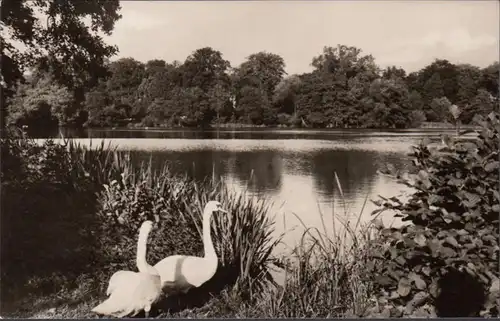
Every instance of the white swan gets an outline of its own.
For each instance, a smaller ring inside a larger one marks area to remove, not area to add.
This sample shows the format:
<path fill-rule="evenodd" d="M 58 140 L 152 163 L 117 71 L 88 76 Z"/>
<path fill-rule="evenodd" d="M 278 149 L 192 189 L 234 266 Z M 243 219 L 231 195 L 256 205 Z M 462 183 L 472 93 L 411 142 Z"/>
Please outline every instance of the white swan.
<path fill-rule="evenodd" d="M 152 304 L 156 302 L 160 297 L 162 292 L 160 275 L 156 269 L 147 263 L 146 256 L 147 238 L 153 226 L 152 221 L 146 221 L 141 225 L 137 245 L 137 256 L 136 261 L 139 272 L 127 271 L 117 271 L 110 279 L 107 291 L 109 298 L 95 308 L 91 311 L 99 314 L 118 317 L 123 317 L 129 315 L 134 316 L 144 309 L 146 318 L 149 316 L 149 312 Z"/>
<path fill-rule="evenodd" d="M 167 257 L 157 263 L 154 267 L 159 273 L 161 277 L 162 288 L 165 293 L 169 294 L 181 292 L 186 293 L 191 287 L 198 287 L 212 278 L 217 269 L 218 263 L 218 259 L 211 238 L 211 216 L 216 211 L 227 213 L 221 206 L 219 202 L 215 201 L 211 201 L 206 204 L 203 214 L 202 230 L 205 257 L 200 257 L 181 255 L 175 255 Z"/>

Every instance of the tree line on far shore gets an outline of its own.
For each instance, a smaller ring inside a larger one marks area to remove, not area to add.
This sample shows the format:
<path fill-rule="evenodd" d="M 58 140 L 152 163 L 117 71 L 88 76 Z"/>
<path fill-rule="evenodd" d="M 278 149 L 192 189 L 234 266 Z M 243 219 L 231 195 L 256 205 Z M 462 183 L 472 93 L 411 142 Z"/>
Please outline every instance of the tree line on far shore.
<path fill-rule="evenodd" d="M 460 122 L 467 125 L 475 114 L 489 114 L 499 103 L 499 63 L 495 62 L 484 68 L 466 64 L 456 64 L 444 59 L 438 59 L 418 71 L 409 73 L 397 66 L 382 68 L 377 65 L 373 56 L 355 47 L 343 45 L 324 47 L 322 52 L 311 60 L 312 71 L 301 74 L 286 75 L 284 58 L 275 53 L 263 52 L 252 54 L 239 66 L 231 66 L 220 51 L 207 47 L 196 50 L 182 62 L 156 59 L 143 63 L 132 58 L 123 58 L 113 61 L 108 60 L 117 53 L 118 48 L 106 44 L 94 31 L 99 30 L 109 34 L 119 17 L 119 4 L 116 0 L 105 4 L 78 5 L 70 10 L 63 4 L 54 4 L 46 8 L 48 17 L 56 17 L 59 11 L 53 11 L 51 6 L 63 10 L 64 23 L 48 18 L 46 28 L 36 23 L 27 3 L 6 2 L 2 7 L 6 24 L 28 49 L 25 53 L 18 52 L 7 40 L 4 45 L 2 73 L 2 120 L 9 124 L 46 128 L 51 126 L 92 127 L 144 126 L 153 127 L 206 127 L 215 125 L 234 124 L 326 128 L 403 128 L 418 127 L 424 122 L 454 122 L 449 113 L 450 106 L 457 105 L 461 111 Z M 97 9 L 105 10 L 92 21 L 94 30 L 79 23 L 81 16 L 95 13 Z M 22 76 L 27 70 L 30 76 Z M 35 2 L 34 6 L 44 6 Z"/>

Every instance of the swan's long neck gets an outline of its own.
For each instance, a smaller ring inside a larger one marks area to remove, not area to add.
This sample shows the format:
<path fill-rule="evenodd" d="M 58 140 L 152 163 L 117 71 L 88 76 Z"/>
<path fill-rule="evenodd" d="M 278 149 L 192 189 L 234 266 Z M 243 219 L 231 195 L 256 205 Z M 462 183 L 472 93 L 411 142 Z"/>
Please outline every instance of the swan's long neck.
<path fill-rule="evenodd" d="M 214 247 L 211 236 L 211 219 L 213 212 L 208 210 L 205 210 L 203 214 L 203 220 L 202 224 L 203 228 L 203 241 L 205 258 L 209 259 L 208 258 L 217 260 L 217 256 Z"/>
<path fill-rule="evenodd" d="M 137 246 L 137 251 L 136 264 L 139 272 L 157 275 L 159 273 L 152 266 L 148 264 L 146 260 L 147 242 L 148 236 L 151 230 L 152 229 L 141 227 L 138 239 Z"/>

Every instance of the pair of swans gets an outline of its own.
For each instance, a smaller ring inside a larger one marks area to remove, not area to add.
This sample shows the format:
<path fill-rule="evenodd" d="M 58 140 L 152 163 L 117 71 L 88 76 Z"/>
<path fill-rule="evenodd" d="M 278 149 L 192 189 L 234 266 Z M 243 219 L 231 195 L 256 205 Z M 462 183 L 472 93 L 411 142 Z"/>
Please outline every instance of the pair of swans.
<path fill-rule="evenodd" d="M 154 266 L 149 265 L 146 260 L 147 238 L 154 225 L 151 221 L 145 221 L 141 226 L 137 246 L 137 257 L 136 262 L 139 272 L 127 271 L 119 271 L 113 274 L 109 282 L 107 290 L 108 299 L 96 307 L 91 311 L 99 314 L 118 317 L 134 316 L 144 309 L 146 318 L 147 318 L 152 305 L 159 300 L 163 292 L 167 294 L 182 292 L 186 293 L 191 287 L 198 287 L 212 278 L 217 269 L 218 259 L 211 238 L 211 218 L 213 213 L 217 211 L 227 213 L 218 201 L 211 201 L 206 204 L 203 214 L 203 231 L 204 257 L 177 255 L 167 257 L 159 262 Z"/>

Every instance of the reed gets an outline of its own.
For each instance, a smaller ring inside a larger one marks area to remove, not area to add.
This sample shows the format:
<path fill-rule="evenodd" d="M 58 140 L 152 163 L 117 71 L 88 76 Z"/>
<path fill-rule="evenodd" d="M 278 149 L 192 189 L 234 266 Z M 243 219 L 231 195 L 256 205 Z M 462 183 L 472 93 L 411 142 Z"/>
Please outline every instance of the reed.
<path fill-rule="evenodd" d="M 120 152 L 103 142 L 95 148 L 87 148 L 69 141 L 63 143 L 68 151 L 68 156 L 75 165 L 76 178 L 90 180 L 99 192 L 98 197 L 99 210 L 96 217 L 100 224 L 95 226 L 99 241 L 95 249 L 97 259 L 102 267 L 104 274 L 109 274 L 113 270 L 124 268 L 133 268 L 134 247 L 137 228 L 144 219 L 151 219 L 159 222 L 159 227 L 152 239 L 150 246 L 150 261 L 155 262 L 169 255 L 176 254 L 202 255 L 201 214 L 206 203 L 211 200 L 219 200 L 229 213 L 214 215 L 212 221 L 212 238 L 219 257 L 220 267 L 213 279 L 202 290 L 207 293 L 218 293 L 227 287 L 236 286 L 241 296 L 249 297 L 253 294 L 262 292 L 268 283 L 274 282 L 268 270 L 273 263 L 277 264 L 273 256 L 273 250 L 280 241 L 280 237 L 275 237 L 273 220 L 268 214 L 271 203 L 264 200 L 257 202 L 244 192 L 237 193 L 228 189 L 220 178 L 213 177 L 201 182 L 196 182 L 185 176 L 172 175 L 167 165 L 158 170 L 153 170 L 151 161 L 136 166 L 132 164 L 130 153 Z"/>
<path fill-rule="evenodd" d="M 304 226 L 305 231 L 300 243 L 288 258 L 276 259 L 274 250 L 282 238 L 274 232 L 274 218 L 270 215 L 272 203 L 265 199 L 257 200 L 245 192 L 237 193 L 229 189 L 220 178 L 214 177 L 201 182 L 192 181 L 186 176 L 174 176 L 166 166 L 154 171 L 151 161 L 135 166 L 130 153 L 119 152 L 108 144 L 86 147 L 66 140 L 58 147 L 49 140 L 39 147 L 25 137 L 8 145 L 10 161 L 19 163 L 15 175 L 2 168 L 2 178 L 6 175 L 23 187 L 28 195 L 36 196 L 40 189 L 48 186 L 57 192 L 45 195 L 53 198 L 31 204 L 28 211 L 42 213 L 44 221 L 64 223 L 58 229 L 30 235 L 33 242 L 21 248 L 23 253 L 35 253 L 42 242 L 36 238 L 49 234 L 57 235 L 61 238 L 84 233 L 93 241 L 85 244 L 85 255 L 80 251 L 73 252 L 80 257 L 78 269 L 70 271 L 74 266 L 63 262 L 61 257 L 67 257 L 68 245 L 51 248 L 50 262 L 46 267 L 48 271 L 56 264 L 66 267 L 52 276 L 45 274 L 38 275 L 38 283 L 52 283 L 40 297 L 34 297 L 35 292 L 18 296 L 18 302 L 38 302 L 42 305 L 56 305 L 55 301 L 42 303 L 43 298 L 63 297 L 59 316 L 88 317 L 88 305 L 97 301 L 112 273 L 120 269 L 134 269 L 135 241 L 138 226 L 146 219 L 156 220 L 159 224 L 148 246 L 148 262 L 155 262 L 171 254 L 202 255 L 201 216 L 204 205 L 210 200 L 219 200 L 229 213 L 214 215 L 212 222 L 212 236 L 220 262 L 218 271 L 213 279 L 199 289 L 178 301 L 198 299 L 161 314 L 177 316 L 301 317 L 360 316 L 366 307 L 371 288 L 363 275 L 371 240 L 371 226 L 361 224 L 360 215 L 353 226 L 332 212 L 332 220 L 343 227 L 332 226 L 333 236 L 323 222 L 323 231 L 310 229 Z M 269 270 L 273 265 L 282 267 L 286 271 L 284 286 L 275 284 Z M 27 202 L 9 200 L 9 213 L 18 213 L 18 207 Z M 32 257 L 31 266 L 41 266 L 42 260 L 48 261 L 46 254 Z M 75 276 L 88 281 L 73 284 L 75 289 L 71 291 L 66 280 Z M 68 194 L 71 202 L 61 202 L 59 197 L 67 192 L 70 184 L 74 191 Z M 68 303 L 77 294 L 83 303 L 72 308 Z M 29 310 L 17 315 L 23 317 L 33 315 L 34 311 Z M 70 231 L 65 226 L 66 222 L 74 222 Z M 56 179 L 64 181 L 66 185 L 52 183 Z M 27 190 L 25 184 L 29 179 L 31 187 Z M 7 195 L 16 195 L 17 189 Z M 74 210 L 79 210 L 71 215 L 66 214 Z M 341 192 L 340 183 L 336 177 L 338 187 Z M 6 304 L 2 298 L 2 309 Z"/>
<path fill-rule="evenodd" d="M 318 214 L 322 223 L 322 230 L 308 227 L 296 216 L 305 230 L 299 244 L 293 249 L 286 272 L 284 286 L 280 289 L 272 291 L 259 309 L 250 308 L 249 315 L 264 315 L 277 318 L 289 317 L 355 317 L 363 316 L 370 303 L 372 288 L 368 277 L 365 273 L 365 267 L 368 262 L 369 252 L 373 250 L 372 243 L 375 236 L 373 223 L 364 224 L 360 223 L 367 197 L 363 206 L 352 225 L 348 219 L 348 210 L 345 206 L 343 215 L 339 215 L 332 211 L 331 218 L 333 223 L 332 230 L 329 231 L 325 223 L 324 213 L 318 208 Z M 335 173 L 335 180 L 344 204 L 345 202 L 340 181 Z M 336 226 L 336 222 L 342 226 Z"/>

